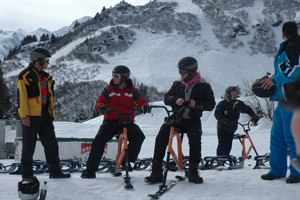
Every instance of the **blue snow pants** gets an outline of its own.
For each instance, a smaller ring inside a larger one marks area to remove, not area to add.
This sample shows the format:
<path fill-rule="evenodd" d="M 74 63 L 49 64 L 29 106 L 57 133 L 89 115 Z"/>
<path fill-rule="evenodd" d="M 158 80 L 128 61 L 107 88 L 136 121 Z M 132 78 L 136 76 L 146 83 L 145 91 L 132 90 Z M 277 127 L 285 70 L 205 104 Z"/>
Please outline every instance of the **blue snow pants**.
<path fill-rule="evenodd" d="M 290 159 L 297 158 L 296 152 L 296 148 L 294 140 L 291 131 L 291 120 L 294 112 L 287 111 L 282 103 L 279 103 L 274 113 L 273 123 L 271 131 L 270 150 L 271 150 L 270 155 L 270 161 L 269 161 L 271 169 L 270 169 L 269 173 L 279 177 L 286 177 L 287 167 L 287 147 L 289 147 Z M 300 177 L 300 173 L 298 172 L 290 165 L 289 167 L 290 171 L 290 175 L 293 176 Z"/>

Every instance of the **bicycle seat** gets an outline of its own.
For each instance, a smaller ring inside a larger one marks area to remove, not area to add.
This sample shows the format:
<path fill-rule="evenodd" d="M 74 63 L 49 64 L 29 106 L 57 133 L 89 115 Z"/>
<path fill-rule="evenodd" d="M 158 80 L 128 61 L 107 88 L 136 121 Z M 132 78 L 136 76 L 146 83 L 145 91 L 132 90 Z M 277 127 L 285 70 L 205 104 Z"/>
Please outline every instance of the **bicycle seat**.
<path fill-rule="evenodd" d="M 175 128 L 175 132 L 176 131 L 179 133 L 186 133 L 186 130 L 183 128 L 184 129 L 180 128 Z"/>
<path fill-rule="evenodd" d="M 233 138 L 234 139 L 241 139 L 245 137 L 247 135 L 245 134 L 241 135 L 239 134 L 235 134 Z"/>

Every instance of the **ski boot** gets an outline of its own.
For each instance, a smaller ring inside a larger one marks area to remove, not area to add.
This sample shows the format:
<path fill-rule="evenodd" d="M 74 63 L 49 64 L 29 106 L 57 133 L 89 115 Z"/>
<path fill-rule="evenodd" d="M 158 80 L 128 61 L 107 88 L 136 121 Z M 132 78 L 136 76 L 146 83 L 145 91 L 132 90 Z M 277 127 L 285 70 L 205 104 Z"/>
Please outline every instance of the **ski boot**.
<path fill-rule="evenodd" d="M 163 182 L 163 177 L 162 166 L 163 160 L 153 160 L 152 163 L 153 163 L 151 175 L 147 177 L 145 177 L 144 181 L 147 183 L 156 184 L 154 183 L 159 183 Z"/>
<path fill-rule="evenodd" d="M 190 183 L 191 182 L 199 184 L 199 183 L 203 183 L 203 181 L 202 177 L 199 176 L 198 171 L 199 163 L 194 161 L 195 160 L 189 160 L 189 175 L 188 179 Z"/>
<path fill-rule="evenodd" d="M 292 176 L 288 176 L 290 177 L 286 178 L 286 183 L 299 183 L 300 181 L 300 177 Z"/>
<path fill-rule="evenodd" d="M 95 172 L 91 173 L 93 172 L 89 172 L 85 170 L 81 175 L 81 178 L 96 178 L 96 173 Z"/>
<path fill-rule="evenodd" d="M 55 174 L 50 173 L 49 177 L 50 179 L 55 178 L 69 178 L 72 176 L 69 174 L 64 174 L 63 172 L 59 172 L 61 173 Z"/>
<path fill-rule="evenodd" d="M 270 173 L 265 174 L 261 175 L 261 179 L 266 180 L 272 180 L 281 178 Z"/>

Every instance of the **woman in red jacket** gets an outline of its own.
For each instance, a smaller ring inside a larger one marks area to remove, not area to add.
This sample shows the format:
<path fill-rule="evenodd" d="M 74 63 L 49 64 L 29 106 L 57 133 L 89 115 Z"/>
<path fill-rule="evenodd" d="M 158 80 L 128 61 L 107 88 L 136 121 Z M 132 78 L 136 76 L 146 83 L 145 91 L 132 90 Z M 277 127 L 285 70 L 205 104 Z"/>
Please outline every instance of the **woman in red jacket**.
<path fill-rule="evenodd" d="M 123 128 L 119 123 L 119 116 L 114 112 L 109 113 L 109 109 L 114 109 L 121 113 L 128 113 L 135 108 L 143 108 L 143 113 L 150 112 L 151 108 L 146 101 L 140 94 L 138 90 L 134 87 L 131 79 L 130 78 L 130 70 L 126 66 L 120 65 L 114 68 L 112 72 L 113 77 L 108 86 L 104 88 L 96 103 L 95 110 L 104 115 L 104 119 L 94 140 L 93 140 L 91 149 L 87 163 L 87 167 L 86 171 L 82 173 L 81 178 L 94 178 L 96 177 L 95 173 L 98 169 L 102 155 L 103 155 L 105 145 L 110 140 Z M 130 120 L 132 123 L 128 123 L 128 142 L 129 140 L 128 151 L 129 161 L 134 163 L 137 158 L 145 137 L 139 126 L 134 123 L 134 114 L 132 114 Z M 122 120 L 127 120 L 128 115 L 122 115 Z"/>

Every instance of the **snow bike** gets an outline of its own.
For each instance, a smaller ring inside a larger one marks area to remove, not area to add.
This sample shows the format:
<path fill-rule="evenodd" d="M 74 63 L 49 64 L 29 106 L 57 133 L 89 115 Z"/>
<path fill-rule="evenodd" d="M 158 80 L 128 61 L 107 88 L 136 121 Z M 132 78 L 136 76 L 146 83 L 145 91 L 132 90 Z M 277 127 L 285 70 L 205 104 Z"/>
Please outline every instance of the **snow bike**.
<path fill-rule="evenodd" d="M 167 150 L 167 158 L 165 164 L 163 178 L 163 184 L 159 186 L 159 190 L 155 193 L 153 194 L 149 194 L 148 197 L 155 198 L 157 199 L 176 184 L 176 181 L 172 181 L 171 180 L 169 184 L 166 184 L 168 170 L 170 170 L 170 156 L 172 156 L 177 166 L 178 171 L 179 170 L 184 170 L 185 174 L 184 176 L 176 176 L 175 178 L 179 180 L 185 180 L 188 176 L 188 169 L 183 165 L 185 164 L 183 159 L 182 148 L 182 139 L 183 135 L 178 134 L 183 132 L 180 128 L 176 128 L 176 124 L 180 122 L 182 113 L 183 113 L 185 109 L 203 109 L 203 107 L 201 106 L 195 106 L 191 107 L 187 106 L 183 106 L 179 111 L 172 110 L 168 110 L 167 107 L 163 106 L 150 106 L 153 108 L 164 108 L 168 116 L 165 121 L 164 123 L 167 124 L 171 124 L 170 133 Z M 175 136 L 177 139 L 177 156 L 176 154 L 172 147 L 173 139 Z M 173 112 L 177 113 L 175 119 L 171 119 L 170 117 L 170 113 L 171 113 Z"/>
<path fill-rule="evenodd" d="M 82 172 L 85 170 L 82 167 L 82 163 L 80 161 L 76 160 L 66 159 L 68 160 L 63 159 L 65 160 L 60 160 L 60 166 L 62 167 L 62 171 L 65 172 L 70 172 L 68 173 L 75 172 Z"/>
<path fill-rule="evenodd" d="M 251 130 L 250 127 L 250 122 L 253 120 L 249 120 L 247 124 L 243 124 L 239 123 L 243 128 L 243 129 L 246 134 L 241 134 L 243 135 L 237 134 L 234 135 L 234 139 L 239 139 L 239 140 L 243 147 L 242 154 L 243 160 L 250 159 L 253 157 L 250 155 L 249 155 L 251 150 L 253 149 L 256 155 L 254 158 L 255 161 L 256 159 L 256 164 L 254 168 L 252 169 L 258 169 L 262 166 L 265 166 L 265 163 L 269 161 L 269 154 L 262 155 L 258 155 L 258 153 L 251 138 L 250 139 L 249 131 Z M 245 140 L 248 139 L 250 143 L 250 145 L 246 153 Z"/>
<path fill-rule="evenodd" d="M 133 188 L 133 187 L 130 181 L 129 170 L 129 166 L 130 164 L 128 160 L 128 145 L 127 130 L 127 126 L 130 121 L 130 117 L 133 112 L 134 114 L 134 111 L 141 111 L 143 110 L 139 108 L 135 108 L 130 111 L 130 113 L 119 113 L 117 110 L 113 109 L 108 110 L 111 112 L 115 112 L 119 117 L 119 124 L 122 125 L 123 125 L 123 131 L 119 134 L 117 136 L 118 140 L 118 148 L 116 160 L 115 169 L 112 169 L 111 173 L 115 176 L 120 176 L 122 172 L 118 171 L 121 169 L 121 164 L 125 156 L 125 168 L 126 174 L 124 178 L 125 182 L 125 188 L 130 189 L 128 188 Z M 122 117 L 122 115 L 126 115 L 128 116 L 127 120 L 123 120 Z"/>
<path fill-rule="evenodd" d="M 228 169 L 238 169 L 243 167 L 244 165 L 244 160 L 253 158 L 250 154 L 252 148 L 255 152 L 256 156 L 254 159 L 256 160 L 256 164 L 254 168 L 254 169 L 258 169 L 260 166 L 264 166 L 264 163 L 268 161 L 268 155 L 260 156 L 259 156 L 252 140 L 250 137 L 249 133 L 250 129 L 250 122 L 253 120 L 249 120 L 247 124 L 245 124 L 237 123 L 242 127 L 245 134 L 235 134 L 233 139 L 238 139 L 242 145 L 242 156 L 238 158 L 234 156 L 230 155 L 230 156 L 225 155 L 221 156 L 213 156 L 205 157 L 204 159 L 205 163 L 203 167 L 201 167 L 202 170 L 213 169 L 223 169 L 224 165 L 229 165 Z M 246 139 L 248 139 L 250 143 L 250 145 L 247 151 L 246 150 Z"/>

